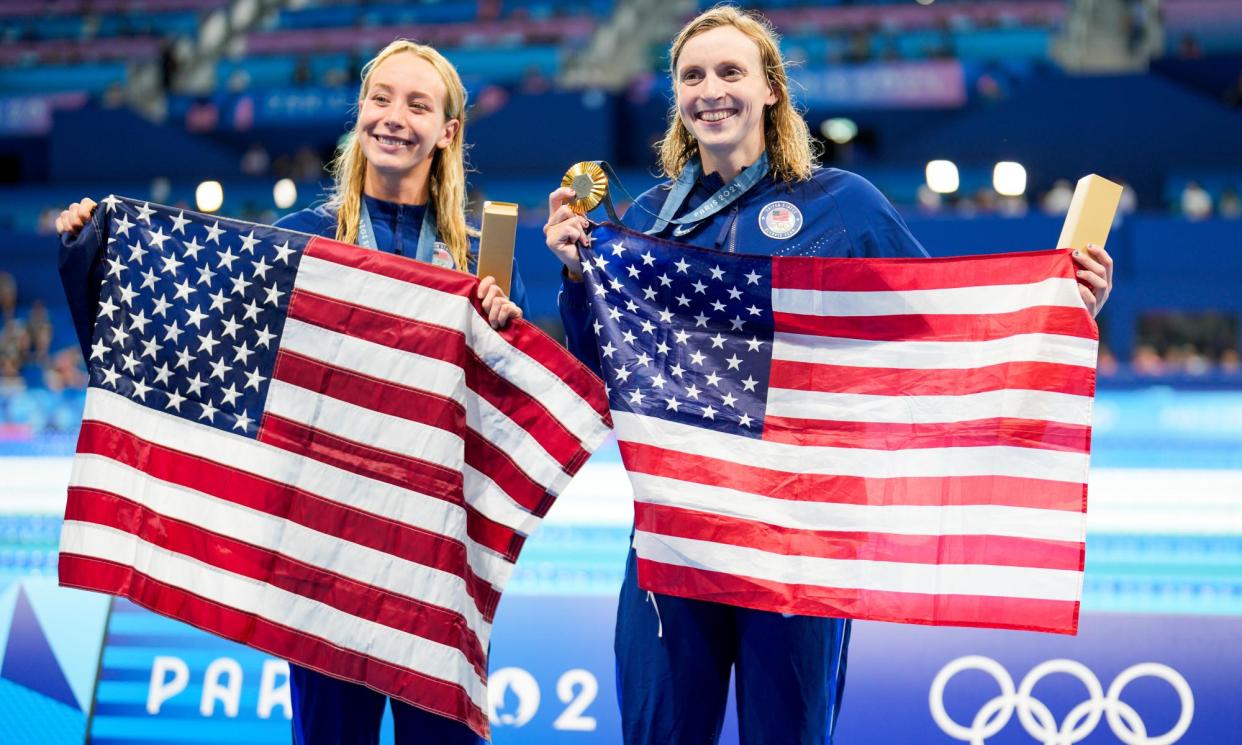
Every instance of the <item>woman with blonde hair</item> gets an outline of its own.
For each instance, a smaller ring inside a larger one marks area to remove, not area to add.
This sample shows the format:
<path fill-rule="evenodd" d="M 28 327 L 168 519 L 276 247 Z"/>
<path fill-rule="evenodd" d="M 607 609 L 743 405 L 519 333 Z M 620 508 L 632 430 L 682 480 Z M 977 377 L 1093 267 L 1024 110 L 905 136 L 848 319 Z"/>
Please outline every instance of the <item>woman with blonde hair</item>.
<path fill-rule="evenodd" d="M 622 221 L 631 229 L 705 248 L 769 255 L 841 257 L 914 257 L 927 255 L 892 206 L 868 181 L 851 172 L 817 166 L 808 127 L 791 102 L 776 33 L 763 17 L 721 5 L 693 18 L 674 39 L 669 56 L 675 97 L 666 135 L 659 145 L 660 166 L 668 181 L 639 196 Z M 615 643 L 619 702 L 626 745 L 710 745 L 718 741 L 723 722 L 731 671 L 735 676 L 740 738 L 743 745 L 823 745 L 831 743 L 843 692 L 850 624 L 846 619 L 789 615 L 643 591 L 639 583 L 636 555 L 631 549 L 619 601 Z M 577 245 L 590 243 L 587 219 L 570 211 L 571 189 L 552 191 L 546 243 L 564 265 L 559 304 L 571 351 L 602 375 Z M 1109 290 L 1103 267 L 1089 258 L 1078 258 L 1085 271 L 1084 301 L 1096 311 Z"/>
<path fill-rule="evenodd" d="M 449 268 L 473 271 L 477 257 L 476 232 L 466 225 L 464 139 L 466 92 L 455 69 L 442 55 L 430 47 L 399 39 L 390 44 L 364 67 L 356 120 L 333 164 L 335 184 L 327 204 L 293 213 L 276 222 L 276 226 L 404 255 Z M 362 685 L 346 682 L 312 669 L 290 664 L 294 743 L 341 745 L 378 743 L 386 696 Z M 392 704 L 396 742 L 402 745 L 474 745 L 483 742 L 465 723 L 393 699 Z M 484 311 L 495 328 L 521 317 L 524 291 L 515 266 L 513 273 L 513 301 L 504 295 L 491 276 L 483 279 L 478 290 Z M 83 200 L 61 213 L 56 225 L 59 233 L 76 236 L 97 205 L 91 200 Z"/>

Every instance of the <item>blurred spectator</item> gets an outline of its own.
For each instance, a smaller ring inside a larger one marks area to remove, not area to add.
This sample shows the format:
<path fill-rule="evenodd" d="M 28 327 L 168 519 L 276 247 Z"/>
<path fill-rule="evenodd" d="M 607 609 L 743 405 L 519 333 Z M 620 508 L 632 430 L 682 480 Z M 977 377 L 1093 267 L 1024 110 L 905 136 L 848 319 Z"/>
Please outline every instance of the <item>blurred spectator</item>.
<path fill-rule="evenodd" d="M 1165 362 L 1155 348 L 1149 345 L 1139 345 L 1134 351 L 1131 363 L 1131 368 L 1136 374 L 1146 376 L 1159 376 L 1165 373 Z"/>
<path fill-rule="evenodd" d="M 1069 209 L 1073 194 L 1073 187 L 1068 179 L 1058 179 L 1041 200 L 1041 208 L 1045 213 L 1056 216 L 1065 215 Z"/>
<path fill-rule="evenodd" d="M 267 175 L 271 162 L 270 154 L 261 143 L 257 142 L 251 144 L 243 154 L 240 164 L 240 171 L 249 176 L 262 176 Z"/>
<path fill-rule="evenodd" d="M 251 77 L 248 71 L 243 68 L 238 67 L 229 74 L 226 84 L 226 89 L 231 93 L 243 93 L 249 86 L 251 81 Z"/>
<path fill-rule="evenodd" d="M 1232 186 L 1228 186 L 1222 191 L 1219 203 L 1218 212 L 1219 216 L 1226 219 L 1237 219 L 1242 216 L 1242 201 L 1237 190 Z"/>
<path fill-rule="evenodd" d="M 1212 202 L 1210 194 L 1195 181 L 1189 181 L 1183 190 L 1180 200 L 1180 209 L 1183 216 L 1191 220 L 1201 220 L 1210 217 L 1212 213 Z"/>
<path fill-rule="evenodd" d="M 313 77 L 309 58 L 304 55 L 298 58 L 293 74 L 292 81 L 295 87 L 306 87 L 311 83 Z"/>
<path fill-rule="evenodd" d="M 1135 213 L 1138 207 L 1137 196 L 1133 187 L 1123 180 L 1118 180 L 1118 182 L 1123 188 L 1118 207 L 1118 216 L 1129 215 Z"/>
<path fill-rule="evenodd" d="M 1223 98 L 1227 105 L 1235 108 L 1242 107 L 1242 72 L 1239 72 L 1237 80 L 1225 91 Z"/>
<path fill-rule="evenodd" d="M 943 200 L 942 195 L 934 191 L 925 183 L 919 186 L 917 192 L 917 205 L 920 212 L 926 214 L 935 214 L 940 212 Z"/>
<path fill-rule="evenodd" d="M 292 159 L 290 177 L 298 182 L 317 181 L 323 176 L 324 162 L 314 150 L 308 146 L 304 145 L 297 150 Z"/>
<path fill-rule="evenodd" d="M 6 322 L 12 319 L 15 313 L 17 298 L 17 292 L 16 281 L 12 275 L 6 272 L 0 272 L 0 322 Z"/>
<path fill-rule="evenodd" d="M 1113 376 L 1118 372 L 1119 366 L 1117 361 L 1111 350 L 1107 345 L 1101 344 L 1098 349 L 1097 366 L 1098 373 L 1103 376 Z"/>
<path fill-rule="evenodd" d="M 162 204 L 167 202 L 171 194 L 171 182 L 166 176 L 158 176 L 152 180 L 149 191 L 151 201 L 157 202 Z"/>
<path fill-rule="evenodd" d="M 1238 350 L 1234 348 L 1228 348 L 1223 351 L 1220 356 L 1219 361 L 1220 368 L 1222 373 L 1232 375 L 1242 372 L 1242 362 L 1240 359 Z"/>
<path fill-rule="evenodd" d="M 1191 33 L 1186 33 L 1181 38 L 1178 45 L 1178 57 L 1185 59 L 1196 59 L 1202 57 L 1203 54 L 1202 49 L 1197 39 Z"/>
<path fill-rule="evenodd" d="M 55 221 L 61 209 L 57 207 L 46 207 L 40 212 L 36 226 L 36 232 L 42 235 L 50 235 L 55 232 Z"/>

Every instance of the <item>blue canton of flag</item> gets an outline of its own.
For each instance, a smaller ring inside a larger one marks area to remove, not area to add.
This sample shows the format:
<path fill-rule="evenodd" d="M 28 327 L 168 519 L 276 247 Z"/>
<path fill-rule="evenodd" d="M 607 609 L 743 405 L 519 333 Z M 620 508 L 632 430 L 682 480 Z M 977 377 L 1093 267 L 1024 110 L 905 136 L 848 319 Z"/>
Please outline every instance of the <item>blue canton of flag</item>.
<path fill-rule="evenodd" d="M 717 253 L 616 230 L 605 224 L 592 232 L 592 246 L 582 251 L 584 277 L 589 287 L 596 334 L 611 408 L 726 432 L 762 437 L 772 349 L 771 261 L 769 257 L 737 255 L 722 263 Z"/>
<path fill-rule="evenodd" d="M 257 434 L 297 266 L 308 238 L 270 228 L 191 213 L 110 196 L 102 204 L 109 227 L 99 305 L 90 350 L 91 386 L 114 391 L 150 408 L 251 438 Z"/>

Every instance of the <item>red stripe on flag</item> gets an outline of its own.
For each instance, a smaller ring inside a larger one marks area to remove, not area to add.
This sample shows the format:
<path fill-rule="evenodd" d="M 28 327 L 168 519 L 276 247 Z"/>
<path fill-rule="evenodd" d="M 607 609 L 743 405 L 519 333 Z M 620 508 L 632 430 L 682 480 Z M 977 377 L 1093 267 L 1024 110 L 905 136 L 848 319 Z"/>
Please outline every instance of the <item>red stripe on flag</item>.
<path fill-rule="evenodd" d="M 1095 324 L 1081 308 L 1039 306 L 1006 313 L 988 314 L 853 316 L 822 316 L 774 312 L 775 331 L 828 337 L 885 341 L 985 341 L 1006 338 L 1019 334 L 1040 333 L 1064 335 L 1092 339 L 1096 338 Z"/>
<path fill-rule="evenodd" d="M 925 564 L 992 565 L 1082 571 L 1086 544 L 1073 542 L 988 535 L 909 535 L 885 533 L 804 530 L 664 505 L 635 502 L 635 529 L 650 533 L 746 547 L 778 554 L 836 559 Z"/>
<path fill-rule="evenodd" d="M 304 248 L 304 255 L 367 272 L 440 291 L 469 298 L 478 306 L 474 291 L 478 283 L 477 279 L 472 275 L 380 251 L 360 251 L 357 247 L 321 237 L 313 237 Z"/>
<path fill-rule="evenodd" d="M 154 579 L 131 568 L 95 558 L 62 553 L 58 566 L 61 586 L 104 592 L 125 597 L 150 610 L 331 676 L 356 681 L 422 709 L 466 723 L 474 731 L 485 738 L 489 733 L 487 718 L 460 686 L 364 654 L 342 649 L 315 636 L 274 623 L 262 617 L 223 605 Z"/>
<path fill-rule="evenodd" d="M 862 261 L 850 258 L 776 257 L 772 259 L 772 284 L 773 288 L 853 292 L 943 289 L 1036 283 L 1051 277 L 1075 279 L 1075 265 L 1067 249 L 1059 250 L 936 258 L 875 258 Z"/>
<path fill-rule="evenodd" d="M 815 616 L 863 618 L 873 620 L 932 625 L 953 625 L 1052 632 L 1073 635 L 1077 631 L 1079 602 L 1005 597 L 890 592 L 781 583 L 767 580 L 664 564 L 638 558 L 639 587 L 658 593 L 769 611 Z"/>
<path fill-rule="evenodd" d="M 473 430 L 466 430 L 465 460 L 468 465 L 488 477 L 515 502 L 536 516 L 543 517 L 556 498 L 536 482 L 514 462 L 511 456 Z"/>
<path fill-rule="evenodd" d="M 472 598 L 479 610 L 490 621 L 500 597 L 498 590 L 469 570 L 465 547 L 460 541 L 365 512 L 318 495 L 228 466 L 149 442 L 111 424 L 88 420 L 82 423 L 77 452 L 101 455 L 144 472 L 154 478 L 290 521 L 319 532 L 463 577 Z"/>
<path fill-rule="evenodd" d="M 299 289 L 294 292 L 289 304 L 288 317 L 316 326 L 384 346 L 446 362 L 462 367 L 466 364 L 466 352 L 460 331 L 352 304 Z"/>
<path fill-rule="evenodd" d="M 379 413 L 435 427 L 455 435 L 465 429 L 466 415 L 461 404 L 448 398 L 324 363 L 287 350 L 281 350 L 277 356 L 272 378 Z"/>
<path fill-rule="evenodd" d="M 349 614 L 462 650 L 480 678 L 486 677 L 487 660 L 479 640 L 456 612 L 361 582 L 347 576 L 312 566 L 267 549 L 240 541 L 155 512 L 120 495 L 100 490 L 70 487 L 65 519 L 104 525 L 134 535 L 151 544 L 228 572 L 253 579 L 330 606 Z"/>
<path fill-rule="evenodd" d="M 621 441 L 619 445 L 627 471 L 666 477 L 711 486 L 716 486 L 779 499 L 845 504 L 926 506 L 989 505 L 1054 509 L 1072 512 L 1086 512 L 1086 484 L 1003 476 L 916 477 L 872 478 L 834 475 L 800 474 L 738 464 L 725 460 L 688 454 L 644 444 Z"/>
<path fill-rule="evenodd" d="M 1091 430 L 1089 426 L 1067 424 L 1041 420 L 1010 418 L 994 418 L 942 423 L 885 423 L 823 420 L 767 416 L 762 439 L 799 445 L 888 450 L 935 448 L 1004 446 L 1086 453 L 1090 450 Z"/>
<path fill-rule="evenodd" d="M 477 362 L 467 366 L 467 384 L 469 388 L 500 411 L 506 414 L 511 421 L 531 435 L 547 453 L 560 464 L 566 464 L 575 471 L 590 455 L 581 445 L 578 439 L 562 425 L 540 401 L 513 384 L 485 365 L 482 359 L 475 355 Z"/>
<path fill-rule="evenodd" d="M 1043 362 L 1012 362 L 967 369 L 912 369 L 845 366 L 778 360 L 772 360 L 770 387 L 784 389 L 891 396 L 960 395 L 1010 389 L 1036 390 L 1084 396 L 1094 396 L 1097 371 L 1091 368 Z"/>
<path fill-rule="evenodd" d="M 464 503 L 462 477 L 460 473 L 436 464 L 359 443 L 268 413 L 263 416 L 257 439 L 261 442 L 361 475 L 404 488 L 415 489 L 421 493 L 463 506 L 467 512 L 467 533 L 471 539 L 507 557 L 516 557 L 524 540 L 521 534 L 484 516 L 472 507 Z"/>

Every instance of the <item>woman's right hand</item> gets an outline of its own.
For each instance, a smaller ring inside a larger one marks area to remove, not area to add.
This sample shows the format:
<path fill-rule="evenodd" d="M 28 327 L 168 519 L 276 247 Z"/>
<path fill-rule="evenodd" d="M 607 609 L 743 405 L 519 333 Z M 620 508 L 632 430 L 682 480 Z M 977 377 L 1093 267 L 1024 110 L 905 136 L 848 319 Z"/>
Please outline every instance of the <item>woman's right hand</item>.
<path fill-rule="evenodd" d="M 88 198 L 84 198 L 80 201 L 74 203 L 60 213 L 55 222 L 55 229 L 57 233 L 66 235 L 71 239 L 76 237 L 83 227 L 90 219 L 97 205 L 94 201 Z"/>
<path fill-rule="evenodd" d="M 578 253 L 578 245 L 590 246 L 590 237 L 586 232 L 590 223 L 586 217 L 573 212 L 569 204 L 574 198 L 575 192 L 571 187 L 562 187 L 549 194 L 549 219 L 543 229 L 546 237 L 546 244 L 549 248 L 566 267 L 571 279 L 581 280 L 582 268 Z"/>

